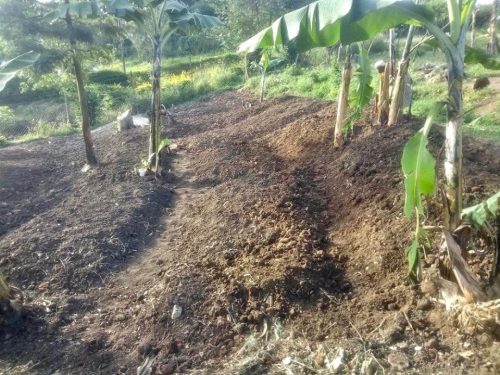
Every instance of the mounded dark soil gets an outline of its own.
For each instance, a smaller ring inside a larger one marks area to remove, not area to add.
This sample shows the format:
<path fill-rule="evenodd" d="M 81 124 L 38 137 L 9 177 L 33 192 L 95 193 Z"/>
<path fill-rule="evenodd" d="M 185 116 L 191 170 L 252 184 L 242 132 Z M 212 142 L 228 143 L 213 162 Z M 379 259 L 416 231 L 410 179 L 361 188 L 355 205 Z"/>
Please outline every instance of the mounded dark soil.
<path fill-rule="evenodd" d="M 259 102 L 250 94 L 230 91 L 200 101 L 178 106 L 166 132 L 178 149 L 165 157 L 162 178 L 138 177 L 134 171 L 145 155 L 148 129 L 136 128 L 120 134 L 108 126 L 93 134 L 101 167 L 85 173 L 81 172 L 83 155 L 80 137 L 67 137 L 29 143 L 0 149 L 0 265 L 12 284 L 24 290 L 28 310 L 17 326 L 0 330 L 0 372 L 8 374 L 135 374 L 142 364 L 154 374 L 190 373 L 203 374 L 237 374 L 334 373 L 329 363 L 344 349 L 342 373 L 372 373 L 384 371 L 410 373 L 499 373 L 498 343 L 486 334 L 470 336 L 460 330 L 451 315 L 429 295 L 406 283 L 405 249 L 412 239 L 413 223 L 402 216 L 403 182 L 399 161 L 405 141 L 422 125 L 419 121 L 406 122 L 394 128 L 359 126 L 351 143 L 336 151 L 332 146 L 333 102 L 287 97 Z M 496 191 L 500 185 L 500 146 L 468 138 L 465 143 L 466 205 L 473 204 Z M 428 225 L 439 224 L 439 199 L 430 202 Z M 441 156 L 442 136 L 436 131 L 431 134 L 432 152 Z M 426 268 L 435 260 L 436 249 L 431 249 L 424 263 Z M 180 318 L 172 319 L 173 305 L 182 307 Z"/>

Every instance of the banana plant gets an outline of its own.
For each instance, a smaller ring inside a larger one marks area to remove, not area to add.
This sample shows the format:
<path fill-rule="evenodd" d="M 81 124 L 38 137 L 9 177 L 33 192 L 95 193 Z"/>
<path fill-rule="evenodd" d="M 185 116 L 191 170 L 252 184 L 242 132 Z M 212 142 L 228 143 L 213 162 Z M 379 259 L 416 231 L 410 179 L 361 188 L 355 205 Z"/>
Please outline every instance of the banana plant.
<path fill-rule="evenodd" d="M 486 66 L 496 67 L 499 63 L 484 58 L 479 52 L 466 47 L 466 36 L 470 20 L 476 4 L 475 0 L 462 1 L 458 0 L 447 0 L 449 21 L 449 34 L 446 33 L 431 20 L 418 14 L 414 14 L 414 18 L 421 23 L 434 38 L 440 48 L 446 55 L 448 74 L 447 122 L 446 126 L 445 159 L 444 167 L 446 182 L 446 192 L 447 202 L 445 216 L 447 229 L 452 233 L 461 223 L 463 181 L 462 160 L 462 132 L 464 112 L 463 107 L 463 87 L 465 62 L 478 62 Z"/>
<path fill-rule="evenodd" d="M 216 17 L 190 11 L 188 6 L 180 0 L 144 0 L 138 1 L 114 0 L 108 2 L 107 11 L 117 16 L 136 23 L 147 36 L 151 42 L 153 51 L 151 64 L 152 78 L 151 123 L 149 146 L 149 169 L 157 171 L 159 164 L 159 150 L 161 142 L 161 100 L 160 96 L 161 88 L 160 82 L 161 74 L 161 66 L 164 48 L 171 37 L 177 32 L 191 28 L 202 29 L 222 25 L 221 21 Z"/>
<path fill-rule="evenodd" d="M 360 117 L 361 117 L 363 109 L 369 104 L 373 94 L 372 79 L 373 81 L 372 71 L 370 62 L 368 49 L 364 45 L 363 43 L 358 43 L 359 57 L 358 65 L 353 75 L 356 85 L 354 90 L 350 96 L 350 106 L 355 110 L 350 116 L 348 120 L 348 127 L 352 129 L 352 123 Z"/>
<path fill-rule="evenodd" d="M 433 195 L 436 190 L 436 163 L 434 158 L 427 148 L 428 142 L 428 135 L 431 128 L 433 119 L 437 109 L 428 116 L 423 128 L 410 139 L 406 144 L 404 148 L 401 163 L 404 176 L 405 196 L 404 215 L 410 219 L 415 216 L 416 227 L 414 239 L 406 252 L 409 268 L 408 278 L 415 283 L 421 280 L 421 266 L 419 249 L 423 241 L 428 240 L 427 232 L 422 228 L 421 219 L 424 214 L 423 197 Z"/>
<path fill-rule="evenodd" d="M 354 69 L 352 61 L 351 50 L 351 45 L 346 47 L 346 58 L 342 72 L 341 84 L 338 101 L 337 112 L 334 134 L 334 146 L 338 147 L 342 145 L 349 131 L 353 129 L 354 122 L 361 117 L 364 108 L 371 100 L 373 89 L 371 85 L 372 79 L 370 63 L 368 56 L 368 51 L 362 43 L 358 43 L 358 47 L 359 55 L 357 67 Z M 354 78 L 355 86 L 354 90 L 350 89 L 352 78 Z M 353 111 L 347 116 L 350 107 Z"/>
<path fill-rule="evenodd" d="M 259 63 L 252 62 L 251 64 L 253 68 L 257 68 L 260 72 L 261 76 L 260 95 L 260 102 L 264 101 L 265 89 L 265 81 L 267 74 L 267 72 L 275 68 L 284 62 L 280 59 L 270 59 L 270 53 L 269 49 L 265 49 L 262 53 Z"/>

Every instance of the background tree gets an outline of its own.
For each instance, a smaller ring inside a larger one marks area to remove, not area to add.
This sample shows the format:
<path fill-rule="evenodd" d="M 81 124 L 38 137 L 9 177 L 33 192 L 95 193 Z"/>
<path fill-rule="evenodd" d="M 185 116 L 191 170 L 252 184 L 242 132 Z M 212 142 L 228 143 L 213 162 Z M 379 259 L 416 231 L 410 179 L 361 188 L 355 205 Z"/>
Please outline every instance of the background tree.
<path fill-rule="evenodd" d="M 71 8 L 69 0 L 65 0 L 64 4 L 68 6 L 64 8 L 64 17 L 68 30 L 71 58 L 75 75 L 81 114 L 82 118 L 82 130 L 87 161 L 89 165 L 93 166 L 97 165 L 97 160 L 93 146 L 90 128 L 91 127 L 87 95 L 85 91 L 84 76 L 81 64 L 81 58 L 77 49 L 77 42 L 75 37 L 76 31 L 73 25 L 73 20 L 70 11 Z"/>
<path fill-rule="evenodd" d="M 92 121 L 85 91 L 83 61 L 86 59 L 96 61 L 103 57 L 108 59 L 110 55 L 109 46 L 105 48 L 95 41 L 102 33 L 106 33 L 107 37 L 114 36 L 113 30 L 108 23 L 95 19 L 83 23 L 83 18 L 75 18 L 75 16 L 92 15 L 94 11 L 90 4 L 72 3 L 68 0 L 43 4 L 33 0 L 15 2 L 0 0 L 0 20 L 4 26 L 0 30 L 1 39 L 8 41 L 7 46 L 8 51 L 18 52 L 22 50 L 31 49 L 41 54 L 34 67 L 34 80 L 42 79 L 44 75 L 55 72 L 62 67 L 73 73 L 76 84 L 76 89 L 81 116 L 81 125 L 84 138 L 86 155 L 88 163 L 93 165 L 97 163 L 91 140 L 90 129 Z"/>

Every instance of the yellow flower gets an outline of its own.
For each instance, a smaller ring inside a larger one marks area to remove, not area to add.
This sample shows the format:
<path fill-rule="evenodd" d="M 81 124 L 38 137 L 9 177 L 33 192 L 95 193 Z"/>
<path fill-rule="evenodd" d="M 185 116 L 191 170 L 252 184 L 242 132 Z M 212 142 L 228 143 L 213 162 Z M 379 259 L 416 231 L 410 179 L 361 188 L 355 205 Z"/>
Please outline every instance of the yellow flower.
<path fill-rule="evenodd" d="M 147 91 L 151 90 L 151 83 L 149 82 L 143 82 L 136 86 L 136 90 L 139 91 Z"/>
<path fill-rule="evenodd" d="M 169 84 L 178 85 L 192 80 L 192 75 L 184 71 L 180 73 L 167 76 L 167 81 Z"/>

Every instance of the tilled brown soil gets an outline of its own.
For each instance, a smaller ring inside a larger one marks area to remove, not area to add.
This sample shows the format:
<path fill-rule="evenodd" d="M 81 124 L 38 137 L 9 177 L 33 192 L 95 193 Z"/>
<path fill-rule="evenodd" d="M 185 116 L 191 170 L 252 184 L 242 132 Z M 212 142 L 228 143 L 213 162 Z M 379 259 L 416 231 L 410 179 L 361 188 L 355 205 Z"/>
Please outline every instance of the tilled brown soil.
<path fill-rule="evenodd" d="M 399 161 L 404 143 L 421 125 L 414 121 L 389 129 L 361 127 L 355 139 L 341 150 L 333 150 L 331 130 L 336 106 L 330 102 L 287 97 L 259 102 L 249 94 L 232 91 L 178 107 L 166 133 L 179 146 L 177 152 L 166 157 L 162 179 L 140 178 L 133 173 L 145 151 L 147 129 L 135 129 L 117 135 L 110 127 L 93 134 L 102 164 L 99 169 L 85 173 L 80 172 L 82 155 L 79 137 L 59 138 L 0 149 L 0 264 L 12 283 L 25 291 L 29 310 L 20 325 L 0 332 L 0 370 L 5 373 L 74 374 L 136 374 L 139 366 L 144 365 L 144 373 L 263 374 L 333 373 L 332 359 L 342 357 L 339 373 L 460 373 L 500 371 L 497 342 L 487 335 L 466 336 L 444 309 L 405 281 L 406 269 L 404 250 L 411 240 L 413 224 L 402 216 L 403 184 Z M 475 203 L 500 187 L 499 146 L 474 140 L 465 142 L 466 203 Z M 428 224 L 438 224 L 438 202 L 431 202 Z M 431 136 L 434 154 L 439 154 L 442 138 L 437 131 Z M 173 305 L 183 308 L 179 318 L 172 319 Z M 430 265 L 435 257 L 431 251 L 424 264 Z"/>

